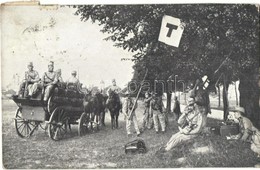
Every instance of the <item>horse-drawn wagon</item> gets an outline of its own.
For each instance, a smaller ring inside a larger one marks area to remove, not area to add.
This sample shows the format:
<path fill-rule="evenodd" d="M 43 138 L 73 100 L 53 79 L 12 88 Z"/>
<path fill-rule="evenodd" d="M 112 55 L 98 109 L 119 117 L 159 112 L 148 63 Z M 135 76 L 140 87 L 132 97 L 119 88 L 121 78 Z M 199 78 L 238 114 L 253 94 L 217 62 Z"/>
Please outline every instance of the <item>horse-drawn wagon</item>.
<path fill-rule="evenodd" d="M 83 99 L 84 101 L 84 93 L 77 88 L 67 88 L 65 84 L 61 83 L 53 89 L 47 103 L 43 101 L 43 96 L 44 90 L 39 90 L 33 98 L 27 98 L 22 95 L 17 96 L 13 97 L 13 101 L 17 104 L 18 107 L 16 111 L 14 120 L 17 134 L 22 138 L 29 137 L 40 127 L 45 130 L 48 130 L 49 137 L 54 140 L 59 140 L 63 138 L 71 129 L 71 125 L 78 124 L 78 134 L 81 136 L 85 134 L 88 130 L 89 126 L 90 118 L 89 114 L 84 112 Z M 43 123 L 46 123 L 45 127 L 43 127 Z"/>

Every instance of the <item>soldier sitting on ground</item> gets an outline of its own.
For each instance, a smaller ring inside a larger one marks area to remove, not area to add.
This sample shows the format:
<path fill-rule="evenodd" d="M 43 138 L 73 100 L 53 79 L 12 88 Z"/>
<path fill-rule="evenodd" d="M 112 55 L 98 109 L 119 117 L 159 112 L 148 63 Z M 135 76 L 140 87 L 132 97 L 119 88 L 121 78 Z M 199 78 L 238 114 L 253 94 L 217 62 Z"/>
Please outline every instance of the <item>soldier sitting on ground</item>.
<path fill-rule="evenodd" d="M 173 148 L 180 144 L 181 144 L 185 141 L 191 140 L 192 139 L 198 136 L 199 133 L 201 133 L 206 124 L 204 121 L 202 113 L 199 110 L 193 98 L 189 98 L 188 103 L 189 104 L 185 109 L 183 113 L 180 117 L 178 121 L 180 131 L 173 135 L 165 146 L 160 149 L 160 151 L 164 152 L 165 151 L 169 151 Z"/>

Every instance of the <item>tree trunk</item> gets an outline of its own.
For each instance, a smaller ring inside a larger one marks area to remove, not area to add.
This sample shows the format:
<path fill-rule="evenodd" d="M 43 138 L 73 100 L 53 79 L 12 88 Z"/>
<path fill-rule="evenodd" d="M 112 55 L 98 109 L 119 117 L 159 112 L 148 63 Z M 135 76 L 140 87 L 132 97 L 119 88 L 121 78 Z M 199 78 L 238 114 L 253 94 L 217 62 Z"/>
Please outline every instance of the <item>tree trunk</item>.
<path fill-rule="evenodd" d="M 259 118 L 260 111 L 259 104 L 259 93 L 258 80 L 259 82 L 258 68 L 256 68 L 250 72 L 246 72 L 246 73 L 240 75 L 240 82 L 239 86 L 240 98 L 240 106 L 245 108 L 245 115 L 257 126 L 259 126 L 260 125 Z"/>
<path fill-rule="evenodd" d="M 228 96 L 228 92 L 229 84 L 227 82 L 226 77 L 227 76 L 223 75 L 223 83 L 224 81 L 223 86 L 223 105 L 224 115 L 224 119 L 226 122 L 229 113 L 229 109 Z"/>
<path fill-rule="evenodd" d="M 167 92 L 167 104 L 166 109 L 167 113 L 171 113 L 171 100 L 172 94 L 169 92 Z"/>
<path fill-rule="evenodd" d="M 238 106 L 238 98 L 237 89 L 236 82 L 234 83 L 235 87 L 235 91 L 236 101 L 236 106 Z"/>
<path fill-rule="evenodd" d="M 217 86 L 218 92 L 218 107 L 220 107 L 221 103 L 221 95 L 220 86 L 219 85 Z"/>

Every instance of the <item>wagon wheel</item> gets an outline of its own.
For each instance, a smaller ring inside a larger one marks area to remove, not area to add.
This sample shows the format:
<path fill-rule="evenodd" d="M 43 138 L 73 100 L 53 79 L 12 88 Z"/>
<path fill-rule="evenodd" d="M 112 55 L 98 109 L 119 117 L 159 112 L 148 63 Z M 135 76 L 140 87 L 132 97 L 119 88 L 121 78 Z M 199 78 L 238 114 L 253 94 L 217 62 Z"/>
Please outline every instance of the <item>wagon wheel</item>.
<path fill-rule="evenodd" d="M 54 96 L 52 94 L 51 96 L 48 100 L 47 105 L 47 109 L 49 113 L 52 113 L 53 111 L 57 106 L 57 104 L 55 104 L 53 100 Z"/>
<path fill-rule="evenodd" d="M 90 117 L 89 119 L 89 114 L 88 114 L 84 112 L 83 112 L 79 120 L 78 131 L 78 135 L 81 136 L 85 135 L 88 131 L 89 129 L 88 125 L 89 126 L 90 119 L 89 121 Z"/>
<path fill-rule="evenodd" d="M 19 107 L 16 111 L 15 117 L 14 121 L 15 119 L 15 125 L 16 131 L 18 135 L 19 136 L 23 138 L 27 137 L 27 138 L 31 136 L 37 127 L 38 127 L 39 123 L 33 121 L 27 120 L 22 118 L 22 109 Z"/>
<path fill-rule="evenodd" d="M 67 132 L 68 118 L 68 117 L 64 109 L 57 107 L 59 108 L 55 108 L 54 111 L 53 111 L 49 121 L 48 131 L 49 137 L 53 140 L 57 141 L 63 138 Z"/>

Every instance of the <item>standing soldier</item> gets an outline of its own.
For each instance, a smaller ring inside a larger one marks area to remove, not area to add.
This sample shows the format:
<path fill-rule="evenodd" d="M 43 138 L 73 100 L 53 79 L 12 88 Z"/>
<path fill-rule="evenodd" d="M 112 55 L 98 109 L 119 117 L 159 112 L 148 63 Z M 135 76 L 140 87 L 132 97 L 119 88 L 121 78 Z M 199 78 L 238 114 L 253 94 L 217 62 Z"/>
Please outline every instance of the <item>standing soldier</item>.
<path fill-rule="evenodd" d="M 33 63 L 31 62 L 29 62 L 27 66 L 28 70 L 28 71 L 25 72 L 25 78 L 21 84 L 18 93 L 18 95 L 14 95 L 14 97 L 18 97 L 19 94 L 22 96 L 29 98 L 34 95 L 35 95 L 38 87 L 38 83 L 40 80 L 39 75 L 37 71 L 33 70 Z M 24 87 L 24 92 L 22 95 L 22 90 Z M 28 97 L 27 95 L 28 93 Z"/>
<path fill-rule="evenodd" d="M 138 125 L 138 124 L 136 116 L 135 111 L 137 107 L 137 102 L 134 109 L 132 113 L 132 116 L 129 118 L 131 110 L 133 109 L 134 105 L 134 101 L 131 97 L 128 91 L 125 93 L 126 97 L 126 98 L 123 104 L 123 113 L 126 117 L 126 127 L 127 135 L 130 136 L 131 134 L 131 124 L 133 123 L 138 137 L 140 135 L 140 131 Z"/>
<path fill-rule="evenodd" d="M 210 104 L 209 95 L 207 91 L 203 89 L 203 83 L 202 79 L 197 79 L 194 88 L 191 90 L 190 95 L 191 98 L 194 98 L 196 104 L 200 113 L 202 114 L 205 123 L 207 120 L 207 116 L 209 112 L 211 115 L 211 111 Z"/>
<path fill-rule="evenodd" d="M 156 133 L 159 133 L 159 122 L 161 126 L 162 133 L 164 133 L 166 128 L 165 115 L 166 110 L 163 105 L 162 98 L 161 96 L 156 96 L 156 93 L 153 93 L 152 95 L 152 99 L 150 105 L 150 111 L 153 116 L 155 131 L 156 129 Z"/>
<path fill-rule="evenodd" d="M 174 103 L 173 110 L 175 117 L 176 122 L 178 120 L 181 113 L 180 108 L 180 102 L 178 100 L 177 96 L 174 97 Z"/>
<path fill-rule="evenodd" d="M 145 95 L 144 104 L 145 108 L 143 116 L 143 129 L 144 131 L 146 127 L 149 129 L 151 129 L 152 123 L 154 121 L 151 121 L 152 115 L 151 116 L 149 109 L 150 111 L 150 102 L 152 98 L 149 93 L 150 92 L 146 92 Z"/>
<path fill-rule="evenodd" d="M 48 72 L 45 72 L 42 78 L 42 85 L 45 90 L 44 91 L 44 95 L 43 99 L 45 103 L 46 103 L 48 99 L 50 96 L 50 94 L 53 89 L 57 83 L 58 81 L 56 73 L 52 70 L 54 70 L 54 62 L 52 61 L 50 61 L 48 65 Z"/>

